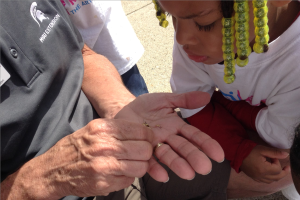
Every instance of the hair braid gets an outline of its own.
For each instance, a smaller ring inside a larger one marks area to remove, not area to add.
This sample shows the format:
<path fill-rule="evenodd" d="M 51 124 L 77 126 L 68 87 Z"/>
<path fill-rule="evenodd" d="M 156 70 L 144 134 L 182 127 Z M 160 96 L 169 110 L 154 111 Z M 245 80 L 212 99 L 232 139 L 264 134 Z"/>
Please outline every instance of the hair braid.
<path fill-rule="evenodd" d="M 221 11 L 223 15 L 222 24 L 222 36 L 223 34 L 222 43 L 223 43 L 222 47 L 224 63 L 224 81 L 229 84 L 234 82 L 235 78 L 235 66 L 236 64 L 241 67 L 243 67 L 247 65 L 249 61 L 248 57 L 252 51 L 251 47 L 249 45 L 249 9 L 248 4 L 250 0 L 221 0 Z M 253 6 L 255 33 L 255 43 L 253 47 L 254 51 L 257 53 L 267 52 L 269 48 L 268 45 L 269 37 L 268 33 L 269 31 L 267 14 L 268 10 L 267 4 L 267 0 L 253 0 Z M 156 15 L 160 22 L 160 26 L 167 27 L 168 23 L 165 13 L 159 6 L 158 0 L 152 0 L 155 5 Z M 236 38 L 237 56 L 238 54 L 237 60 L 235 60 L 234 45 L 234 41 Z M 233 11 L 235 11 L 235 16 L 233 16 Z M 233 36 L 235 31 L 235 37 Z"/>
<path fill-rule="evenodd" d="M 232 17 L 233 11 L 233 2 L 231 1 L 221 1 L 221 9 L 223 14 L 222 25 L 223 26 L 222 31 L 223 38 L 222 39 L 223 44 L 222 47 L 224 63 L 225 66 L 224 71 L 224 82 L 229 84 L 235 81 L 235 64 L 234 43 L 234 18 Z"/>
<path fill-rule="evenodd" d="M 233 1 L 223 0 L 221 2 L 221 10 L 224 18 L 231 18 L 233 14 L 233 7 L 234 3 Z"/>
<path fill-rule="evenodd" d="M 163 11 L 159 5 L 160 4 L 156 1 L 158 0 L 152 0 L 153 4 L 154 2 L 156 13 L 156 17 L 157 17 L 159 21 L 159 25 L 165 28 L 167 27 L 169 23 L 166 19 L 166 15 L 164 11 Z"/>

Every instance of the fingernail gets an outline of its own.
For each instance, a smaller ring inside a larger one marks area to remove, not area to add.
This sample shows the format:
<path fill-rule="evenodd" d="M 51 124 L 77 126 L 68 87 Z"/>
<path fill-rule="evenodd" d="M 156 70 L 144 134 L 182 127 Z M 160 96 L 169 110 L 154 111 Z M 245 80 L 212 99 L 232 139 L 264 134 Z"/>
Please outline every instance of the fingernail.
<path fill-rule="evenodd" d="M 212 169 L 206 174 L 203 175 L 207 175 L 211 173 Z"/>
<path fill-rule="evenodd" d="M 168 179 L 166 182 L 163 183 L 167 183 L 169 180 L 169 176 Z"/>
<path fill-rule="evenodd" d="M 220 163 L 221 163 L 225 161 L 225 157 L 221 162 L 217 162 Z"/>
<path fill-rule="evenodd" d="M 196 175 L 191 179 L 187 181 L 189 181 L 193 180 L 196 176 Z"/>

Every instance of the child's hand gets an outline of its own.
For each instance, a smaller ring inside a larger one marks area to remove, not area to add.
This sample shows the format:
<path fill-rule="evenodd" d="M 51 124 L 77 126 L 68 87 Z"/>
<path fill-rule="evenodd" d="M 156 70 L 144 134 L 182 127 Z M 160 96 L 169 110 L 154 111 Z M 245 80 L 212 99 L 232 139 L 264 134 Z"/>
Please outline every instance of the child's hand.
<path fill-rule="evenodd" d="M 287 175 L 290 171 L 290 166 L 287 166 L 283 168 L 281 166 L 279 159 L 284 159 L 289 155 L 287 152 L 281 151 L 275 148 L 272 148 L 260 145 L 256 145 L 258 146 L 254 147 L 250 154 L 245 158 L 241 166 L 241 170 L 246 174 L 253 179 L 258 182 L 271 183 L 274 181 L 277 181 L 281 179 Z"/>

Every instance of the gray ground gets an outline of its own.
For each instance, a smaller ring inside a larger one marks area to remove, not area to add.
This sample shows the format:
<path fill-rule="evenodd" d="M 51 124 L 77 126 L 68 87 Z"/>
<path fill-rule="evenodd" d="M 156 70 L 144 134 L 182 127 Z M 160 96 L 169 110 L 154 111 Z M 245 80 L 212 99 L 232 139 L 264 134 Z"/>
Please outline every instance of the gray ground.
<path fill-rule="evenodd" d="M 138 38 L 139 38 L 145 49 L 145 52 L 143 56 L 137 64 L 145 80 L 150 93 L 159 92 L 171 92 L 169 81 L 171 75 L 172 57 L 173 36 L 174 36 L 171 18 L 169 16 L 168 20 L 170 24 L 166 29 L 159 27 L 158 22 L 155 16 L 155 10 L 151 0 L 135 1 L 136 0 L 126 1 L 123 0 L 122 3 L 124 10 L 136 33 Z M 254 198 L 250 198 L 238 199 L 241 200 L 286 200 L 286 198 L 279 192 L 272 195 L 261 197 Z"/>

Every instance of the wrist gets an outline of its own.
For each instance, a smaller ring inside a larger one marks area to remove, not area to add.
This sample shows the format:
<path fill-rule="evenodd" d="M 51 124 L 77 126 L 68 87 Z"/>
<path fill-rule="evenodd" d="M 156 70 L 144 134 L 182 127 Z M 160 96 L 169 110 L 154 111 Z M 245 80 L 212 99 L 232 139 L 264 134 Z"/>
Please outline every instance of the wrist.
<path fill-rule="evenodd" d="M 127 95 L 129 96 L 125 97 L 120 101 L 113 102 L 109 102 L 109 105 L 105 106 L 106 108 L 103 113 L 103 115 L 101 115 L 98 111 L 98 114 L 102 117 L 109 119 L 113 119 L 117 114 L 120 110 L 121 110 L 127 105 L 134 100 L 135 100 L 135 96 Z"/>

